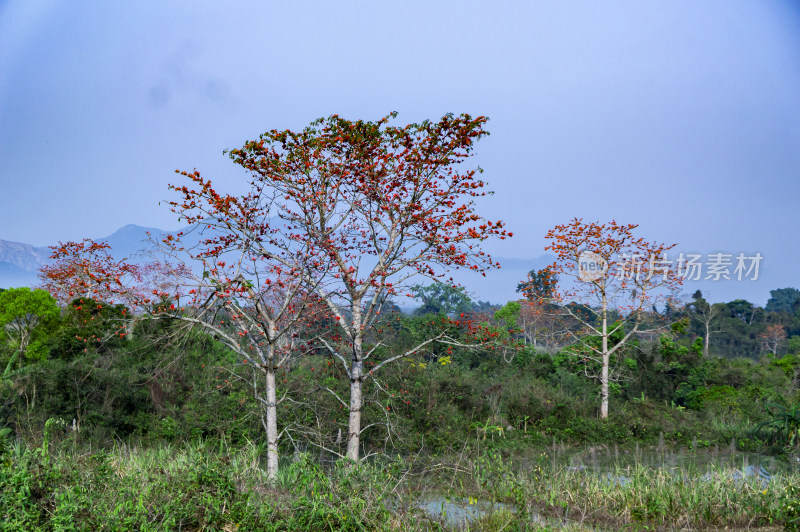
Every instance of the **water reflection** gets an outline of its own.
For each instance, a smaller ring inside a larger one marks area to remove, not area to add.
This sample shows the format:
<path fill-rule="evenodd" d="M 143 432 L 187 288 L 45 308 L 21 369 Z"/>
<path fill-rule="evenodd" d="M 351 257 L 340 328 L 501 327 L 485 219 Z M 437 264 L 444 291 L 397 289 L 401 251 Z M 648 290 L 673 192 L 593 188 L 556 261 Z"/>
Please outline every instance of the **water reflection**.
<path fill-rule="evenodd" d="M 634 448 L 622 451 L 616 446 L 591 446 L 581 450 L 566 451 L 559 445 L 552 448 L 548 454 L 553 469 L 561 467 L 573 471 L 584 471 L 596 473 L 601 477 L 624 485 L 630 480 L 625 473 L 640 466 L 657 469 L 672 473 L 678 478 L 698 477 L 709 480 L 725 475 L 732 480 L 738 480 L 756 477 L 768 483 L 774 475 L 796 473 L 800 468 L 797 464 L 779 460 L 772 456 L 736 451 L 735 442 L 721 449 L 716 445 L 697 450 L 685 449 L 672 450 L 663 445 L 663 438 L 655 448 L 644 450 L 637 443 Z"/>
<path fill-rule="evenodd" d="M 662 442 L 652 448 L 644 449 L 637 444 L 632 449 L 621 449 L 617 446 L 591 446 L 577 450 L 566 449 L 562 444 L 556 444 L 538 459 L 516 462 L 524 469 L 547 468 L 548 462 L 553 469 L 580 472 L 594 476 L 610 486 L 628 487 L 643 468 L 657 469 L 667 474 L 667 482 L 678 482 L 698 479 L 705 481 L 729 480 L 733 482 L 750 481 L 755 479 L 765 488 L 772 478 L 799 472 L 799 463 L 781 461 L 771 456 L 736 451 L 735 443 L 721 447 L 708 445 L 701 449 L 695 444 L 695 449 L 669 449 Z M 460 529 L 475 526 L 475 522 L 493 513 L 503 511 L 515 513 L 518 509 L 513 505 L 472 498 L 456 498 L 438 494 L 419 500 L 417 506 L 433 518 L 439 520 L 449 527 Z M 543 524 L 554 524 L 537 514 L 530 514 L 528 520 Z"/>
<path fill-rule="evenodd" d="M 472 498 L 450 498 L 439 496 L 434 496 L 418 503 L 418 507 L 431 516 L 442 521 L 448 526 L 457 527 L 464 527 L 474 521 L 492 513 L 504 510 L 515 512 L 514 506 Z"/>

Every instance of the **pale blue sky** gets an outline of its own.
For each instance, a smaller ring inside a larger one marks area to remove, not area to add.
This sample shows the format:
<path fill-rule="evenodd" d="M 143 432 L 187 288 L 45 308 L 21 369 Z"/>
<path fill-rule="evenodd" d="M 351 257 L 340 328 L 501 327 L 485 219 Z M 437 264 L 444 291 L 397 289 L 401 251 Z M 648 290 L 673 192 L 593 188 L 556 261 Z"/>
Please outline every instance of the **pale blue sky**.
<path fill-rule="evenodd" d="M 477 146 L 477 161 L 495 194 L 480 205 L 485 216 L 505 219 L 516 238 L 488 246 L 495 255 L 524 258 L 541 256 L 546 230 L 573 217 L 640 223 L 644 237 L 678 243 L 686 251 L 762 252 L 765 281 L 759 296 L 752 287 L 720 287 L 720 299 L 736 293 L 764 303 L 767 289 L 797 284 L 800 177 L 800 1 L 724 0 L 489 2 L 88 2 L 0 0 L 0 239 L 44 245 L 60 240 L 105 236 L 128 223 L 172 229 L 179 224 L 159 200 L 170 197 L 166 185 L 177 178 L 171 170 L 196 168 L 230 188 L 243 176 L 221 153 L 270 128 L 301 128 L 314 118 L 337 113 L 349 118 L 375 119 L 395 109 L 401 122 L 435 119 L 447 112 L 488 115 L 490 136 Z"/>

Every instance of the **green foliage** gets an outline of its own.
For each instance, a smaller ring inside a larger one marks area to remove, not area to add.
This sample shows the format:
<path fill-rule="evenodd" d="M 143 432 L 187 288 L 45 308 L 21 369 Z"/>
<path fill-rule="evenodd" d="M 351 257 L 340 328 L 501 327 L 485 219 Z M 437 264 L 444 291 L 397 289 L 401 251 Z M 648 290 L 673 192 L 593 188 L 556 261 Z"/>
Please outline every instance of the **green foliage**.
<path fill-rule="evenodd" d="M 795 354 L 800 355 L 800 336 L 796 335 L 792 335 L 789 339 L 787 343 L 787 349 L 790 354 Z"/>
<path fill-rule="evenodd" d="M 792 485 L 788 485 L 785 491 L 782 495 L 779 502 L 781 512 L 784 523 L 784 530 L 795 532 L 800 530 L 800 483 Z"/>
<path fill-rule="evenodd" d="M 0 428 L 0 457 L 11 448 L 12 442 L 13 434 L 11 429 L 7 427 L 2 427 L 4 428 Z"/>
<path fill-rule="evenodd" d="M 518 327 L 517 321 L 521 307 L 520 303 L 516 301 L 509 302 L 499 310 L 494 313 L 494 318 L 506 329 L 510 332 L 516 331 Z"/>
<path fill-rule="evenodd" d="M 689 327 L 690 321 L 688 317 L 684 317 L 674 322 L 670 326 L 670 330 L 675 334 L 685 334 Z"/>
<path fill-rule="evenodd" d="M 797 305 L 800 300 L 800 290 L 790 287 L 770 291 L 770 297 L 765 308 L 766 312 L 781 312 L 794 313 L 797 309 Z"/>
<path fill-rule="evenodd" d="M 534 358 L 535 354 L 535 350 L 529 346 L 525 346 L 521 348 L 517 352 L 513 360 L 513 364 L 518 368 L 522 370 L 526 369 L 530 365 Z"/>
<path fill-rule="evenodd" d="M 467 312 L 471 309 L 472 303 L 470 299 L 466 294 L 465 288 L 453 286 L 445 283 L 435 282 L 427 286 L 415 285 L 411 287 L 411 292 L 415 299 L 419 300 L 421 304 L 414 312 L 415 315 L 422 316 L 429 314 L 443 314 L 448 316 L 452 316 L 459 313 Z"/>
<path fill-rule="evenodd" d="M 84 353 L 109 353 L 122 348 L 127 344 L 125 324 L 130 320 L 130 312 L 121 304 L 114 305 L 88 298 L 77 298 L 67 305 L 63 312 L 62 325 L 52 337 L 50 343 L 53 356 L 70 360 Z"/>
<path fill-rule="evenodd" d="M 219 451 L 203 443 L 174 447 L 157 447 L 141 450 L 125 448 L 82 454 L 60 453 L 47 463 L 40 449 L 21 448 L 8 460 L 0 462 L 0 530 L 201 530 L 254 530 L 277 531 L 308 530 L 393 530 L 419 528 L 414 515 L 395 516 L 388 509 L 386 500 L 404 473 L 396 464 L 350 467 L 343 465 L 327 472 L 304 455 L 287 467 L 277 486 L 269 486 L 259 463 L 260 448 L 250 443 L 239 450 Z"/>
<path fill-rule="evenodd" d="M 690 394 L 688 398 L 688 407 L 698 410 L 716 405 L 732 408 L 736 408 L 738 392 L 731 386 L 712 386 L 710 387 L 699 387 Z"/>
<path fill-rule="evenodd" d="M 692 343 L 690 348 L 691 352 L 695 354 L 698 358 L 702 356 L 704 347 L 703 342 L 703 338 L 698 336 Z"/>
<path fill-rule="evenodd" d="M 12 367 L 16 364 L 20 367 L 28 363 L 46 358 L 48 353 L 46 338 L 54 329 L 58 323 L 60 312 L 55 300 L 49 293 L 43 290 L 32 290 L 24 286 L 23 288 L 11 288 L 0 293 L 0 329 L 4 330 L 8 348 L 13 353 L 6 362 L 3 378 L 8 378 Z"/>
<path fill-rule="evenodd" d="M 780 368 L 789 377 L 793 377 L 797 371 L 798 367 L 800 367 L 800 357 L 796 354 L 788 354 L 781 358 L 772 360 L 772 364 Z"/>
<path fill-rule="evenodd" d="M 705 440 L 722 443 L 751 437 L 752 426 L 767 419 L 760 402 L 783 396 L 792 379 L 778 363 L 702 359 L 689 337 L 664 336 L 650 345 L 619 353 L 617 364 L 624 378 L 613 391 L 621 409 L 604 425 L 596 422 L 597 383 L 585 377 L 586 363 L 577 352 L 549 354 L 521 348 L 510 365 L 490 350 L 458 348 L 434 343 L 416 359 L 383 371 L 379 388 L 366 384 L 364 415 L 382 419 L 389 408 L 394 448 L 411 452 L 424 440 L 426 448 L 438 453 L 455 448 L 474 437 L 476 422 L 504 428 L 503 442 L 540 441 L 555 437 L 570 442 L 624 442 L 634 439 L 648 441 L 662 433 L 682 432 L 682 441 Z M 162 337 L 165 320 L 155 330 L 142 325 L 131 340 L 107 353 L 86 353 L 39 362 L 13 378 L 13 386 L 0 387 L 0 424 L 13 424 L 19 433 L 37 436 L 46 420 L 57 416 L 69 422 L 75 418 L 80 430 L 76 440 L 101 446 L 119 438 L 136 438 L 148 442 L 177 442 L 220 436 L 234 443 L 263 437 L 258 403 L 253 401 L 249 383 L 219 369 L 237 367 L 233 353 L 202 335 L 191 337 L 179 346 L 151 343 L 147 335 Z M 278 373 L 279 394 L 314 406 L 314 410 L 292 407 L 288 400 L 282 403 L 281 417 L 285 426 L 335 435 L 346 422 L 346 414 L 331 394 L 318 392 L 320 384 L 345 397 L 347 389 L 335 360 L 311 356 Z M 398 350 L 447 327 L 449 336 L 457 338 L 461 331 L 448 321 L 429 316 L 395 316 L 396 326 L 387 326 L 386 348 Z M 379 424 L 364 432 L 366 449 L 383 449 L 387 435 Z M 710 422 L 719 417 L 728 420 L 713 430 Z M 513 306 L 508 318 L 501 310 L 498 322 L 513 320 Z M 672 417 L 684 406 L 690 409 L 680 419 Z M 455 363 L 443 365 L 437 361 L 448 359 Z M 504 326 L 497 333 L 510 334 Z"/>
<path fill-rule="evenodd" d="M 528 273 L 527 280 L 522 282 L 517 285 L 516 292 L 523 293 L 526 298 L 533 300 L 549 300 L 552 296 L 555 289 L 558 283 L 558 276 L 552 273 L 548 268 L 540 270 L 532 270 Z"/>
<path fill-rule="evenodd" d="M 463 450 L 454 467 L 439 457 L 428 460 L 383 459 L 360 464 L 337 464 L 324 468 L 307 453 L 299 453 L 283 466 L 276 485 L 270 485 L 259 461 L 264 448 L 252 443 L 228 449 L 202 442 L 177 446 L 126 447 L 87 452 L 49 451 L 50 461 L 46 462 L 40 448 L 17 446 L 0 463 L 0 530 L 254 530 L 277 531 L 312 530 L 445 530 L 443 526 L 418 509 L 418 493 L 445 493 L 450 501 L 487 501 L 500 503 L 469 526 L 474 530 L 538 530 L 542 526 L 530 516 L 541 515 L 555 523 L 581 521 L 587 527 L 652 529 L 781 526 L 788 530 L 798 530 L 800 481 L 796 475 L 776 477 L 765 487 L 757 477 L 730 482 L 735 470 L 715 469 L 709 473 L 638 465 L 601 475 L 589 470 L 563 466 L 542 452 L 521 464 L 499 449 Z"/>
<path fill-rule="evenodd" d="M 766 406 L 772 419 L 764 422 L 758 425 L 755 430 L 771 444 L 790 449 L 800 447 L 800 406 L 788 407 L 774 403 L 770 403 Z"/>

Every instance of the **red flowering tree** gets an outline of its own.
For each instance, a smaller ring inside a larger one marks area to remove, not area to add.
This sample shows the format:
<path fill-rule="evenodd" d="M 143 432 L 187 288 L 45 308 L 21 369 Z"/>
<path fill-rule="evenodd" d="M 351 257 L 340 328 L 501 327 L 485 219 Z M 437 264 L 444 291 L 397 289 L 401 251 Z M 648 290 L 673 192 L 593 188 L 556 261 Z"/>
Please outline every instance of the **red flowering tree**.
<path fill-rule="evenodd" d="M 440 278 L 449 268 L 468 268 L 481 272 L 496 265 L 479 247 L 486 238 L 510 236 L 499 222 L 486 221 L 475 212 L 474 198 L 485 195 L 485 183 L 477 177 L 481 169 L 464 169 L 462 164 L 471 154 L 475 142 L 486 135 L 484 117 L 446 115 L 440 121 L 398 126 L 389 124 L 394 114 L 374 122 L 345 120 L 337 116 L 317 120 L 300 132 L 273 130 L 229 153 L 232 159 L 251 173 L 251 191 L 243 196 L 219 195 L 198 172 L 181 172 L 194 184 L 176 188 L 184 197 L 173 206 L 191 223 L 215 225 L 221 231 L 217 245 L 224 247 L 237 238 L 232 235 L 244 229 L 247 236 L 241 241 L 248 251 L 300 274 L 307 289 L 323 302 L 337 326 L 329 335 L 321 335 L 316 340 L 341 363 L 350 384 L 350 399 L 342 402 L 349 410 L 346 457 L 359 460 L 364 384 L 385 365 L 416 352 L 435 339 L 428 339 L 403 352 L 381 358 L 380 340 L 365 350 L 365 339 L 374 327 L 385 299 L 397 294 L 407 294 L 413 276 Z M 190 213 L 200 205 L 200 198 L 214 208 L 213 221 Z M 290 254 L 301 260 L 285 261 Z M 240 290 L 245 280 L 233 288 Z M 370 358 L 374 365 L 364 366 Z"/>
<path fill-rule="evenodd" d="M 111 246 L 104 242 L 96 242 L 90 239 L 85 239 L 80 242 L 68 242 L 50 246 L 52 251 L 50 258 L 53 262 L 42 266 L 39 272 L 41 287 L 49 292 L 62 304 L 67 304 L 79 297 L 100 301 L 111 302 L 131 299 L 132 293 L 130 287 L 141 282 L 141 274 L 139 266 L 128 263 L 127 259 L 116 260 L 110 253 Z"/>
<path fill-rule="evenodd" d="M 173 278 L 189 272 L 183 265 L 156 261 L 137 264 L 130 263 L 127 258 L 115 258 L 108 243 L 85 239 L 80 242 L 59 243 L 51 248 L 50 262 L 39 269 L 40 287 L 50 292 L 62 306 L 68 306 L 68 317 L 81 332 L 75 338 L 86 343 L 86 347 L 102 344 L 114 337 L 123 338 L 131 335 L 136 315 L 149 308 L 153 302 L 165 297 L 172 298 L 175 294 L 175 288 L 171 286 Z M 113 324 L 113 328 L 104 327 Z"/>
<path fill-rule="evenodd" d="M 608 418 L 610 357 L 636 335 L 661 329 L 669 325 L 652 325 L 646 310 L 659 303 L 669 301 L 682 280 L 665 253 L 675 246 L 645 241 L 634 234 L 635 224 L 622 225 L 614 221 L 604 224 L 597 222 L 588 223 L 576 218 L 567 224 L 556 226 L 545 235 L 550 244 L 544 249 L 554 252 L 557 258 L 549 268 L 551 274 L 571 282 L 560 282 L 547 300 L 560 304 L 561 309 L 582 325 L 581 335 L 575 335 L 581 347 L 581 355 L 600 364 L 601 406 L 601 418 Z"/>
<path fill-rule="evenodd" d="M 536 349 L 542 349 L 551 351 L 557 348 L 565 338 L 569 337 L 569 326 L 559 310 L 552 305 L 541 301 L 527 299 L 519 301 L 520 307 L 517 323 L 524 338 L 525 343 Z"/>
<path fill-rule="evenodd" d="M 188 175 L 195 185 L 170 187 L 179 192 L 180 200 L 170 202 L 172 210 L 189 223 L 188 230 L 165 236 L 160 245 L 160 253 L 170 261 L 162 264 L 154 278 L 161 281 L 163 287 L 173 290 L 172 295 L 156 286 L 152 294 L 163 298 L 163 304 L 154 307 L 153 314 L 159 318 L 169 318 L 199 327 L 216 338 L 237 354 L 240 363 L 249 369 L 253 393 L 262 411 L 261 421 L 267 435 L 267 470 L 270 481 L 276 480 L 279 460 L 278 399 L 277 372 L 297 353 L 307 349 L 307 345 L 299 340 L 299 332 L 319 314 L 320 305 L 314 291 L 316 284 L 307 274 L 322 263 L 310 245 L 294 241 L 280 224 L 273 224 L 272 215 L 279 215 L 273 191 L 256 189 L 242 196 L 225 195 L 216 191 L 211 182 L 202 178 L 196 172 Z"/>
<path fill-rule="evenodd" d="M 65 317 L 76 329 L 75 339 L 83 345 L 82 350 L 87 351 L 92 348 L 102 345 L 113 339 L 118 340 L 130 334 L 133 315 L 124 305 L 131 307 L 141 298 L 136 287 L 143 281 L 142 268 L 125 260 L 112 257 L 110 244 L 87 239 L 80 242 L 68 242 L 50 246 L 52 262 L 41 267 L 39 271 L 40 287 L 49 292 L 62 306 L 67 307 Z M 118 308 L 109 308 L 114 303 L 121 304 Z"/>
<path fill-rule="evenodd" d="M 762 348 L 770 353 L 774 356 L 777 356 L 778 350 L 783 345 L 786 340 L 786 326 L 779 324 L 773 324 L 766 327 L 765 331 L 758 335 L 761 342 Z"/>

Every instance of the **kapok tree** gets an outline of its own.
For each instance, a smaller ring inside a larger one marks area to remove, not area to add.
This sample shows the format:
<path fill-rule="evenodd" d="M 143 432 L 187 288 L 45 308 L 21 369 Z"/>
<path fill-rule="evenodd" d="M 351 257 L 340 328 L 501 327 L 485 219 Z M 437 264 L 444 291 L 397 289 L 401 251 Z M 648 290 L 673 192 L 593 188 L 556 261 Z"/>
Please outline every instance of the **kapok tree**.
<path fill-rule="evenodd" d="M 314 260 L 305 261 L 305 278 L 339 325 L 330 337 L 317 339 L 341 363 L 350 384 L 349 402 L 342 401 L 349 411 L 346 457 L 359 460 L 364 384 L 385 365 L 415 353 L 436 339 L 432 337 L 402 352 L 384 355 L 379 339 L 365 350 L 365 339 L 373 330 L 384 301 L 390 296 L 408 293 L 409 279 L 419 275 L 438 280 L 449 268 L 468 268 L 479 272 L 497 266 L 479 247 L 486 238 L 512 236 L 503 229 L 503 223 L 485 220 L 476 213 L 474 198 L 485 195 L 485 183 L 477 177 L 481 169 L 465 169 L 462 165 L 470 156 L 475 142 L 487 134 L 483 128 L 487 118 L 446 115 L 440 121 L 400 126 L 389 125 L 394 113 L 375 122 L 346 120 L 335 115 L 315 121 L 299 132 L 273 130 L 229 153 L 233 160 L 252 173 L 250 197 L 241 203 L 237 216 L 252 216 L 268 198 L 274 201 L 275 222 L 282 222 L 286 246 L 308 249 Z M 183 174 L 202 187 L 204 182 L 197 172 Z M 233 198 L 220 196 L 216 201 L 221 205 L 234 202 Z M 275 258 L 264 244 L 263 256 Z M 368 370 L 364 363 L 380 356 Z M 193 193 L 186 200 L 191 205 Z"/>
<path fill-rule="evenodd" d="M 172 295 L 157 288 L 152 293 L 164 297 L 165 303 L 153 310 L 155 316 L 171 318 L 202 328 L 237 354 L 240 362 L 250 369 L 253 393 L 262 410 L 261 422 L 268 437 L 267 471 L 270 481 L 276 480 L 279 460 L 278 399 L 277 371 L 296 354 L 307 348 L 299 339 L 299 331 L 323 309 L 315 292 L 317 280 L 324 272 L 325 261 L 311 244 L 298 239 L 280 222 L 276 191 L 254 183 L 250 192 L 240 196 L 219 192 L 196 172 L 183 173 L 193 184 L 186 186 L 169 185 L 181 196 L 179 200 L 170 202 L 172 210 L 189 224 L 189 229 L 164 237 L 160 245 L 160 252 L 171 260 L 160 270 L 163 276 L 173 272 L 172 280 L 163 284 L 178 292 Z M 177 295 L 185 306 L 169 303 Z"/>
<path fill-rule="evenodd" d="M 786 330 L 786 326 L 779 324 L 772 324 L 767 326 L 765 330 L 759 336 L 762 348 L 774 356 L 777 356 L 778 351 L 787 339 Z"/>
<path fill-rule="evenodd" d="M 530 343 L 535 348 L 539 348 L 542 343 L 545 349 L 553 349 L 557 347 L 562 339 L 568 336 L 569 326 L 569 320 L 565 320 L 558 307 L 549 302 L 558 284 L 558 277 L 547 268 L 540 270 L 531 270 L 527 275 L 527 279 L 519 283 L 516 291 L 522 293 L 526 299 L 520 301 L 520 310 L 518 318 L 518 324 L 524 336 L 526 344 Z"/>
<path fill-rule="evenodd" d="M 556 226 L 547 233 L 546 238 L 549 242 L 545 249 L 554 252 L 557 260 L 549 267 L 553 275 L 568 279 L 569 283 L 560 282 L 548 300 L 557 304 L 582 326 L 581 335 L 575 335 L 585 357 L 600 364 L 601 406 L 601 418 L 608 418 L 609 384 L 609 369 L 611 356 L 626 345 L 634 335 L 662 330 L 670 324 L 655 324 L 648 318 L 646 309 L 673 298 L 675 289 L 683 282 L 667 256 L 667 251 L 676 246 L 646 241 L 635 235 L 636 224 L 618 224 L 615 220 L 605 224 L 597 222 L 587 223 L 575 217 L 570 223 Z M 574 302 L 587 303 L 583 305 L 566 304 Z"/>
<path fill-rule="evenodd" d="M 185 267 L 179 264 L 160 262 L 130 263 L 127 258 L 117 258 L 113 256 L 111 247 L 108 243 L 85 239 L 80 242 L 66 242 L 51 246 L 51 262 L 41 267 L 39 272 L 40 286 L 49 292 L 62 305 L 71 305 L 68 314 L 78 329 L 85 331 L 75 336 L 87 346 L 104 342 L 114 336 L 122 338 L 131 335 L 135 316 L 162 294 L 173 292 L 168 283 L 178 274 L 186 273 Z M 115 324 L 113 328 L 106 325 Z"/>
<path fill-rule="evenodd" d="M 38 273 L 42 288 L 48 291 L 63 305 L 81 297 L 106 302 L 122 302 L 130 299 L 131 292 L 130 287 L 139 284 L 141 277 L 139 265 L 128 263 L 127 259 L 115 259 L 110 252 L 111 246 L 105 242 L 96 242 L 90 239 L 85 239 L 80 242 L 68 242 L 50 246 L 52 262 L 43 266 Z"/>
<path fill-rule="evenodd" d="M 528 272 L 526 280 L 519 283 L 517 287 L 516 291 L 523 294 L 530 301 L 540 300 L 549 298 L 556 287 L 558 283 L 558 277 L 547 268 L 540 270 L 532 270 Z"/>
<path fill-rule="evenodd" d="M 563 344 L 563 340 L 569 337 L 569 320 L 562 315 L 560 309 L 551 304 L 538 300 L 523 299 L 518 301 L 520 307 L 517 318 L 517 324 L 523 336 L 525 344 L 537 349 L 552 350 Z"/>
<path fill-rule="evenodd" d="M 67 315 L 80 332 L 74 337 L 85 346 L 81 350 L 86 350 L 113 337 L 122 338 L 130 334 L 133 316 L 129 308 L 115 308 L 113 312 L 116 325 L 100 318 L 110 316 L 106 306 L 116 303 L 129 306 L 142 299 L 136 290 L 143 280 L 141 266 L 129 263 L 126 258 L 117 259 L 111 255 L 111 246 L 105 242 L 97 242 L 91 239 L 85 239 L 80 242 L 70 241 L 51 246 L 50 262 L 39 269 L 40 287 L 47 291 L 63 306 L 71 305 Z"/>

